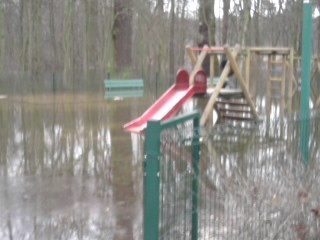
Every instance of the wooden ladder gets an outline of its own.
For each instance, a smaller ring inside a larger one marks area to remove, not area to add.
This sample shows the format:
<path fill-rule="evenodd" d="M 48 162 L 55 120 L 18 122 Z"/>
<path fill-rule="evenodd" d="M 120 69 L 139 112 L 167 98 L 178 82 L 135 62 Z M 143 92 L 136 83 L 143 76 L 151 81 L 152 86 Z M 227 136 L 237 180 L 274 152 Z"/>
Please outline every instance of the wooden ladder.
<path fill-rule="evenodd" d="M 218 114 L 218 120 L 220 123 L 228 121 L 238 121 L 243 122 L 254 121 L 256 120 L 248 103 L 244 97 L 244 96 L 235 97 L 227 98 L 220 96 L 219 96 L 215 104 L 215 108 Z"/>
<path fill-rule="evenodd" d="M 272 100 L 280 100 L 280 108 L 282 113 L 283 113 L 285 104 L 285 100 L 286 76 L 286 64 L 287 58 L 286 60 L 286 55 L 273 54 L 269 54 L 271 55 L 268 55 L 268 71 L 267 90 L 268 110 L 269 114 L 271 110 L 271 104 Z"/>

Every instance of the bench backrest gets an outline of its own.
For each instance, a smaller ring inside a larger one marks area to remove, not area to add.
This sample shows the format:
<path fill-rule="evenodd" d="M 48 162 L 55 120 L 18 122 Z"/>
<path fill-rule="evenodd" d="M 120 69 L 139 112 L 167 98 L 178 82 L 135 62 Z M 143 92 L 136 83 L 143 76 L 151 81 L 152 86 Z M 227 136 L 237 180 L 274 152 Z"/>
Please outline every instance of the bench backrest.
<path fill-rule="evenodd" d="M 144 86 L 144 81 L 141 79 L 128 79 L 124 80 L 120 79 L 112 80 L 114 79 L 106 79 L 108 80 L 104 80 L 104 85 L 106 89 L 117 89 L 124 88 L 122 89 L 129 88 L 143 88 Z"/>

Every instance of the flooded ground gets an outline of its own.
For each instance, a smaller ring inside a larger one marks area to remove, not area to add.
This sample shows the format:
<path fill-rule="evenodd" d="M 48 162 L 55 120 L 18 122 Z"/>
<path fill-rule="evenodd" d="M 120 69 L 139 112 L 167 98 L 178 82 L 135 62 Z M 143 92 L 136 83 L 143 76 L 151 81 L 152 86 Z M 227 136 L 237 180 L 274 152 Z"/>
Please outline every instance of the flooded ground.
<path fill-rule="evenodd" d="M 50 80 L 43 83 L 34 81 L 30 84 L 20 81 L 5 81 L 0 89 L 0 160 L 0 239 L 112 239 L 119 240 L 142 239 L 142 174 L 141 159 L 143 159 L 143 140 L 141 136 L 124 132 L 122 125 L 138 116 L 152 104 L 159 94 L 149 94 L 147 87 L 143 97 L 117 98 L 106 98 L 100 79 L 91 90 L 85 88 L 89 85 L 82 82 L 74 83 L 68 88 L 62 88 L 62 83 L 55 83 Z M 194 99 L 183 107 L 183 112 L 196 108 L 204 109 L 208 99 Z M 266 104 L 264 98 L 257 97 L 256 102 L 258 111 L 263 113 Z M 277 107 L 272 112 L 278 112 Z"/>
<path fill-rule="evenodd" d="M 137 135 L 131 135 L 122 129 L 123 124 L 137 116 L 152 102 L 152 98 L 130 98 L 117 101 L 105 98 L 103 92 L 75 94 L 71 93 L 10 95 L 0 100 L 0 239 L 121 239 L 125 240 L 136 239 L 141 239 L 142 210 L 142 180 L 141 169 L 142 139 Z"/>

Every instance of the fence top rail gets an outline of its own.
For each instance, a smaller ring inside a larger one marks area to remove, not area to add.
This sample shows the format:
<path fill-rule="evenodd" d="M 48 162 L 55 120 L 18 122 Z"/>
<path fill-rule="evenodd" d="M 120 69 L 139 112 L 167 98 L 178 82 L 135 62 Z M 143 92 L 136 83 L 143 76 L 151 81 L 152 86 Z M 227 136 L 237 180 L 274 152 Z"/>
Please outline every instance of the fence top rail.
<path fill-rule="evenodd" d="M 161 123 L 161 129 L 164 129 L 176 126 L 177 124 L 188 121 L 189 120 L 196 119 L 200 119 L 200 113 L 196 111 L 188 114 L 179 116 L 172 119 L 166 120 L 162 122 Z"/>
<path fill-rule="evenodd" d="M 189 120 L 196 119 L 200 119 L 200 114 L 198 111 L 194 111 L 192 112 L 184 115 L 178 116 L 174 118 L 166 120 L 160 122 L 160 127 L 161 129 L 162 130 L 176 126 L 177 124 L 185 122 Z M 147 122 L 159 122 L 158 120 L 150 120 Z"/>

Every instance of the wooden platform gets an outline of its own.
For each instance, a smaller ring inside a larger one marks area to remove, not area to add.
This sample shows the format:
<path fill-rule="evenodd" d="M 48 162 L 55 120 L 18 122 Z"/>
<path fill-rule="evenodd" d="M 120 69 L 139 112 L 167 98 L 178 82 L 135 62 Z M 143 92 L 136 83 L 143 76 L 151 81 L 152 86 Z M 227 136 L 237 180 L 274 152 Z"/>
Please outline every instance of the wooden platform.
<path fill-rule="evenodd" d="M 240 97 L 244 96 L 243 95 L 243 93 L 241 89 L 234 89 L 222 88 L 219 93 L 219 96 L 221 96 L 225 98 Z M 207 94 L 210 95 L 213 93 L 215 88 L 213 87 L 208 87 L 207 90 Z"/>

